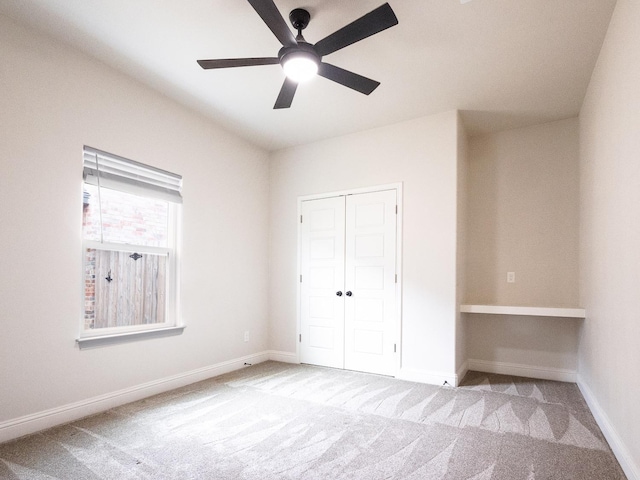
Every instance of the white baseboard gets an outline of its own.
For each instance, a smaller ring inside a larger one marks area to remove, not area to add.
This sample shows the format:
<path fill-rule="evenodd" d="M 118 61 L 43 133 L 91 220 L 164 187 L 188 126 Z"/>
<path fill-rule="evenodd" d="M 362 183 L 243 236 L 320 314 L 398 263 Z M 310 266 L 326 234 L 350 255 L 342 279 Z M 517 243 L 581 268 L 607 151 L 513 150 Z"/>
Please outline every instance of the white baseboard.
<path fill-rule="evenodd" d="M 518 376 L 548 380 L 552 380 L 575 383 L 577 379 L 577 372 L 572 370 L 516 364 L 492 361 L 468 359 L 468 369 L 481 372 L 501 374 Z"/>
<path fill-rule="evenodd" d="M 442 386 L 446 383 L 452 387 L 457 385 L 457 375 L 452 373 L 438 372 L 431 372 L 429 371 L 401 368 L 395 378 L 414 382 L 423 383 Z"/>
<path fill-rule="evenodd" d="M 283 362 L 286 356 L 280 352 L 261 352 L 172 376 L 80 401 L 6 421 L 0 423 L 0 443 L 4 442 L 72 421 L 122 405 L 154 395 L 243 368 L 246 363 L 257 364 L 271 359 L 272 354 L 278 354 L 278 360 Z"/>
<path fill-rule="evenodd" d="M 635 463 L 632 456 L 612 425 L 605 412 L 600 406 L 591 390 L 578 374 L 577 383 L 579 388 L 596 421 L 620 464 L 628 480 L 640 480 L 640 466 Z"/>
<path fill-rule="evenodd" d="M 287 363 L 299 364 L 300 363 L 297 357 L 296 353 L 277 351 L 272 350 L 267 352 L 269 360 Z"/>
<path fill-rule="evenodd" d="M 461 367 L 458 370 L 456 374 L 456 381 L 455 385 L 457 388 L 469 369 L 468 367 L 469 363 L 468 361 L 465 361 Z"/>

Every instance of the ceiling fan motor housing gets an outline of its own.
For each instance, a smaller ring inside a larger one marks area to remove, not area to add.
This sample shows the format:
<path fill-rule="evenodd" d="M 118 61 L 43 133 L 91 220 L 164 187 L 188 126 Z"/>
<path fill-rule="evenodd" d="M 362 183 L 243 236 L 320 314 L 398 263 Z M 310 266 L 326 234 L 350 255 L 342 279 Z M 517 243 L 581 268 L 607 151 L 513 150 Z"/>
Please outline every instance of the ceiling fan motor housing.
<path fill-rule="evenodd" d="M 278 57 L 282 66 L 288 60 L 295 57 L 302 57 L 307 58 L 319 64 L 321 60 L 321 56 L 317 53 L 313 45 L 302 41 L 298 41 L 297 46 L 291 47 L 284 47 L 279 50 Z"/>
<path fill-rule="evenodd" d="M 313 45 L 306 42 L 302 35 L 301 31 L 307 27 L 310 21 L 311 16 L 307 10 L 300 8 L 296 8 L 290 12 L 289 19 L 293 27 L 298 31 L 297 42 L 297 46 L 284 47 L 279 50 L 278 57 L 281 65 L 284 66 L 287 61 L 296 58 L 301 58 L 309 60 L 319 65 L 322 57 L 318 54 Z"/>

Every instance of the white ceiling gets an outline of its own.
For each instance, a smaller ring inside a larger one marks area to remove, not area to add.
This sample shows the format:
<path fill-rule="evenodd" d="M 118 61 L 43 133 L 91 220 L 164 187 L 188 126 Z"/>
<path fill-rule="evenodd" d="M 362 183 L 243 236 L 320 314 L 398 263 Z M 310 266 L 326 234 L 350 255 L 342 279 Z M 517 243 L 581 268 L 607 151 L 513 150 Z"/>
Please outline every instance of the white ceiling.
<path fill-rule="evenodd" d="M 44 31 L 134 77 L 182 103 L 201 112 L 254 143 L 271 151 L 453 109 L 461 109 L 468 132 L 472 135 L 570 117 L 578 113 L 615 4 L 615 0 L 439 0 L 389 0 L 400 24 L 326 57 L 325 61 L 382 82 L 380 87 L 368 97 L 320 77 L 298 87 L 291 109 L 272 110 L 285 75 L 278 65 L 204 71 L 196 63 L 196 59 L 275 56 L 281 46 L 247 1 L 241 0 L 1 0 L 0 13 Z M 312 44 L 382 4 L 385 0 L 274 0 L 286 20 L 291 9 L 301 7 L 311 11 L 311 22 L 303 35 Z"/>

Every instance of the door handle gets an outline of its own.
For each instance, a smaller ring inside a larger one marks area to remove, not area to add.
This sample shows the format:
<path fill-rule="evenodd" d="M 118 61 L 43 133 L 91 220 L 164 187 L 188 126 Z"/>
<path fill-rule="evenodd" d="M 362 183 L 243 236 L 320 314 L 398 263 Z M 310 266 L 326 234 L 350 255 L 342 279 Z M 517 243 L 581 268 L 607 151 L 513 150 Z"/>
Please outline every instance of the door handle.
<path fill-rule="evenodd" d="M 350 297 L 353 295 L 351 291 L 347 291 L 345 294 Z"/>
<path fill-rule="evenodd" d="M 338 291 L 337 293 L 336 291 L 336 295 L 340 297 L 341 295 L 342 297 L 342 291 Z"/>

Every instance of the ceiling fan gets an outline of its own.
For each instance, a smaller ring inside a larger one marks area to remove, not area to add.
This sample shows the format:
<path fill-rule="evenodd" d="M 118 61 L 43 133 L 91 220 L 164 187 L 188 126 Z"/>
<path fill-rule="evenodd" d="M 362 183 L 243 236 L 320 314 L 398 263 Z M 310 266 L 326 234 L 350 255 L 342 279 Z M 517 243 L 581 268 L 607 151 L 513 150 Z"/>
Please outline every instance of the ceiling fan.
<path fill-rule="evenodd" d="M 272 0 L 247 0 L 283 46 L 275 57 L 198 60 L 197 63 L 204 69 L 209 69 L 280 64 L 287 76 L 277 98 L 274 109 L 290 108 L 299 82 L 306 80 L 317 74 L 328 79 L 367 95 L 368 95 L 381 84 L 376 81 L 322 61 L 322 57 L 398 24 L 398 21 L 390 5 L 386 3 L 314 44 L 307 43 L 302 34 L 302 30 L 306 28 L 310 20 L 309 11 L 299 8 L 292 10 L 289 16 L 290 22 L 299 34 L 294 36 Z"/>

